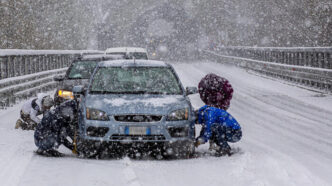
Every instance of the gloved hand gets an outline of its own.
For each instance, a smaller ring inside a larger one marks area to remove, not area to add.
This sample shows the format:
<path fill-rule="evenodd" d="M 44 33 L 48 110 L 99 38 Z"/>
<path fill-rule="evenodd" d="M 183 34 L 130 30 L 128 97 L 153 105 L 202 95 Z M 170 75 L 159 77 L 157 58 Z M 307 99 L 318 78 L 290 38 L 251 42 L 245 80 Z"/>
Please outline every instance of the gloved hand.
<path fill-rule="evenodd" d="M 202 138 L 197 138 L 195 142 L 195 147 L 197 147 L 202 144 L 204 144 L 204 139 Z"/>

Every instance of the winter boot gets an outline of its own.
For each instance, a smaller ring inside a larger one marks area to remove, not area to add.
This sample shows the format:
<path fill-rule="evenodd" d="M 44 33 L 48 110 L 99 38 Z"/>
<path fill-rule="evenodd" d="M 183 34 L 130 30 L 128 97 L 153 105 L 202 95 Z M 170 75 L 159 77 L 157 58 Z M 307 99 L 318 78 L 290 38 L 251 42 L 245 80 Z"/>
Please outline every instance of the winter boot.
<path fill-rule="evenodd" d="M 48 157 L 62 157 L 65 155 L 61 153 L 54 149 L 44 150 L 38 149 L 36 152 L 37 154 Z"/>
<path fill-rule="evenodd" d="M 18 129 L 22 127 L 22 125 L 23 121 L 20 119 L 18 119 L 15 126 L 15 129 Z"/>
<path fill-rule="evenodd" d="M 216 156 L 218 157 L 227 155 L 230 156 L 232 155 L 231 151 L 231 147 L 226 143 L 219 146 L 219 144 L 216 149 Z"/>
<path fill-rule="evenodd" d="M 209 143 L 209 149 L 208 150 L 210 151 L 217 150 L 218 147 L 220 147 L 216 145 L 216 143 L 210 140 Z"/>

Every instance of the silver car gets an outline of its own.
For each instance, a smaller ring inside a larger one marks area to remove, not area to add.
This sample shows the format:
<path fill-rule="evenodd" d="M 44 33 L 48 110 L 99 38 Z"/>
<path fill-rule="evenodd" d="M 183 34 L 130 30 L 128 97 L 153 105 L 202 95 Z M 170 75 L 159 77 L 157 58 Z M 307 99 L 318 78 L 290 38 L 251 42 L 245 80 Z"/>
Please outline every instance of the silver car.
<path fill-rule="evenodd" d="M 90 80 L 88 88 L 84 90 L 83 86 L 75 86 L 73 89 L 74 94 L 81 94 L 81 99 L 79 111 L 77 147 L 80 154 L 87 156 L 91 156 L 101 152 L 107 151 L 111 153 L 116 153 L 124 151 L 145 152 L 152 152 L 156 155 L 169 156 L 192 156 L 194 152 L 195 129 L 194 127 L 195 117 L 193 108 L 187 95 L 198 92 L 196 87 L 188 87 L 184 89 L 176 73 L 171 65 L 160 61 L 136 60 L 117 60 L 113 61 L 99 62 Z"/>

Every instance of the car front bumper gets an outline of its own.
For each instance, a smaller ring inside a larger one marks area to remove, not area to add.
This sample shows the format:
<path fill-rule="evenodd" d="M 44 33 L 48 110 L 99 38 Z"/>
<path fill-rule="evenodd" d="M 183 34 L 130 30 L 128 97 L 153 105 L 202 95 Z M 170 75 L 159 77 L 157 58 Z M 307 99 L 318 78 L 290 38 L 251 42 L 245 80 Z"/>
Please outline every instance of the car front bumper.
<path fill-rule="evenodd" d="M 101 121 L 82 119 L 79 125 L 80 127 L 80 138 L 85 141 L 115 142 L 119 142 L 123 144 L 130 143 L 138 143 L 155 142 L 166 143 L 182 142 L 193 142 L 195 138 L 195 134 L 194 121 L 190 120 L 178 121 L 166 121 L 165 116 L 161 121 L 157 122 L 140 123 L 130 122 L 118 122 L 113 119 L 109 121 Z M 146 130 L 146 133 L 136 134 L 138 133 L 132 134 L 130 131 L 131 128 L 141 128 Z M 175 132 L 171 129 L 176 129 Z"/>

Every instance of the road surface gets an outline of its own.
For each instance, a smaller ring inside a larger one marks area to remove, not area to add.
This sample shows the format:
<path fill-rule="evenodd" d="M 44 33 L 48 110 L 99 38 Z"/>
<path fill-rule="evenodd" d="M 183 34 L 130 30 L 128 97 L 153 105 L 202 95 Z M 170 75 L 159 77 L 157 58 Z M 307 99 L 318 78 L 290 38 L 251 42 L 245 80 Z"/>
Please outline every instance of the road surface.
<path fill-rule="evenodd" d="M 242 126 L 244 135 L 241 141 L 230 146 L 238 152 L 230 157 L 215 157 L 210 155 L 207 145 L 200 146 L 197 150 L 198 158 L 178 160 L 157 160 L 150 158 L 139 160 L 124 158 L 119 160 L 113 159 L 98 160 L 77 158 L 64 148 L 59 149 L 67 155 L 62 158 L 50 158 L 37 156 L 32 152 L 37 149 L 34 144 L 32 131 L 15 130 L 14 125 L 19 115 L 21 103 L 6 110 L 0 110 L 0 185 L 7 186 L 62 186 L 66 185 L 87 186 L 99 185 L 132 186 L 201 186 L 205 185 L 212 186 L 232 185 L 239 186 L 270 186 L 292 185 L 311 186 L 332 185 L 332 96 L 306 90 L 298 87 L 285 84 L 285 82 L 267 79 L 235 67 L 212 62 L 197 62 L 195 63 L 175 63 L 174 66 L 184 86 L 196 86 L 201 78 L 208 73 L 212 72 L 227 78 L 235 90 L 229 111 L 239 122 Z M 191 99 L 194 106 L 198 108 L 203 105 L 198 95 L 191 95 Z"/>

